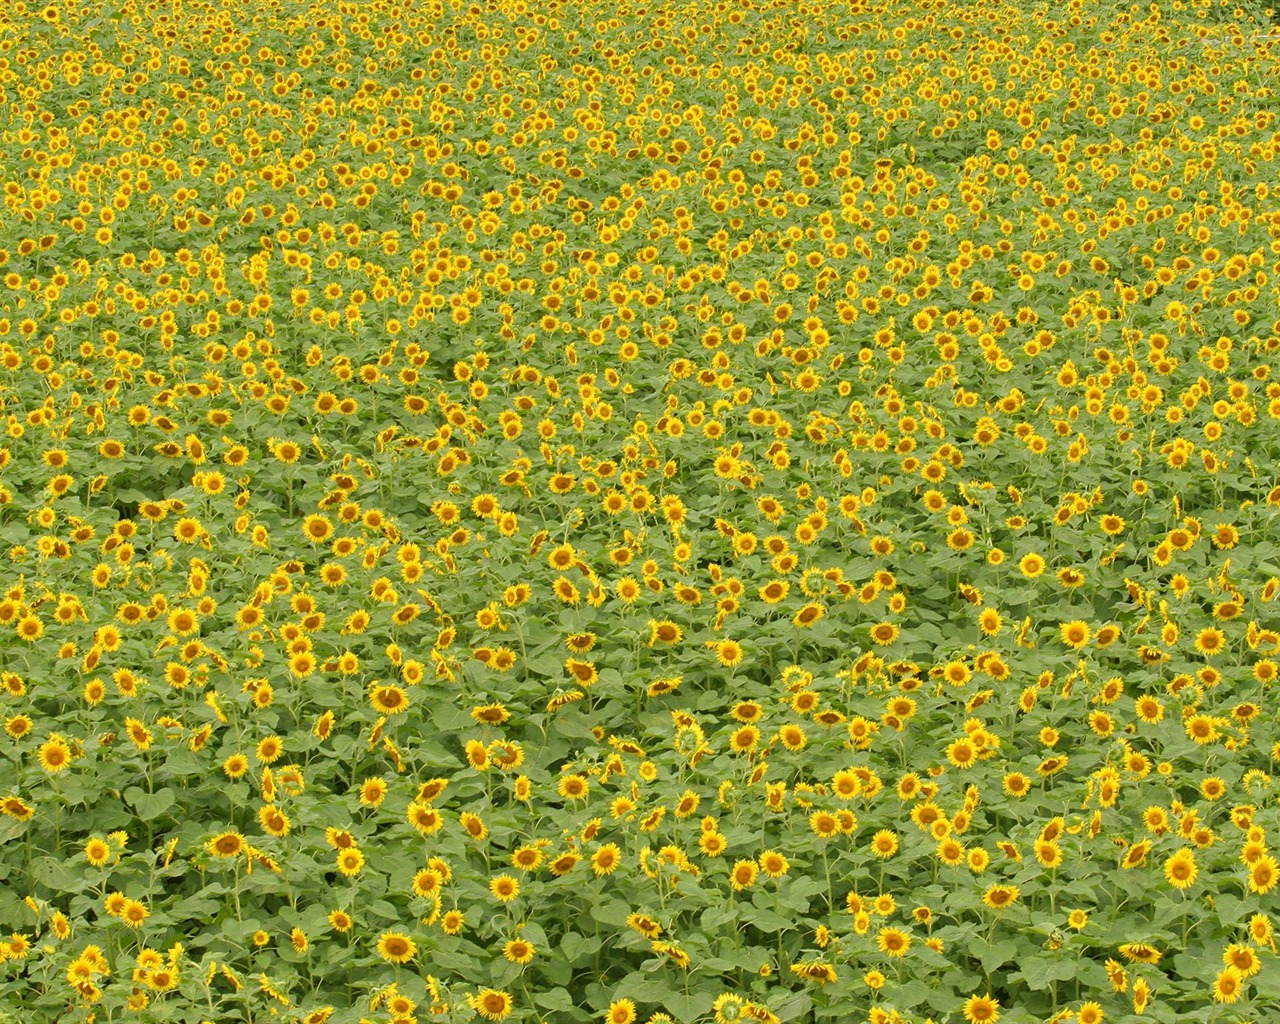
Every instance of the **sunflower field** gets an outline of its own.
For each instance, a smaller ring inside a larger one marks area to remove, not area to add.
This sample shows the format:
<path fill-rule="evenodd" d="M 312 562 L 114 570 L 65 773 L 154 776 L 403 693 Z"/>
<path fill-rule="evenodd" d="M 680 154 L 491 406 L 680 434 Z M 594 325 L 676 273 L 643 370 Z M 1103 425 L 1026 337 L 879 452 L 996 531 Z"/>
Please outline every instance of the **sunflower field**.
<path fill-rule="evenodd" d="M 1280 26 L 1259 3 L 921 0 L 273 0 L 265 4 L 14 1 L 0 15 L 0 1022 L 282 1024 L 853 1022 L 872 1024 L 1255 1022 L 1280 1016 L 1280 859 L 1269 851 L 1280 817 Z"/>

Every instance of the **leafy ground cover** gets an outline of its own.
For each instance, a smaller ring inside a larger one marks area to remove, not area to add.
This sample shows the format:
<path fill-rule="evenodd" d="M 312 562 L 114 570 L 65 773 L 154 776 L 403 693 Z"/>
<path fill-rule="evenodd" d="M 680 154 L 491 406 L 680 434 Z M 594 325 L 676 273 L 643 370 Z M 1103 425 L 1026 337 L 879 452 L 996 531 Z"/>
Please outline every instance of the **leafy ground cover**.
<path fill-rule="evenodd" d="M 1266 12 L 1182 4 L 524 3 L 25 4 L 0 11 L 0 565 L 0 1001 L 13 1019 L 51 1021 L 701 1021 L 1257 1021 L 1280 1008 L 1274 921 L 1280 556 L 1278 38 Z"/>

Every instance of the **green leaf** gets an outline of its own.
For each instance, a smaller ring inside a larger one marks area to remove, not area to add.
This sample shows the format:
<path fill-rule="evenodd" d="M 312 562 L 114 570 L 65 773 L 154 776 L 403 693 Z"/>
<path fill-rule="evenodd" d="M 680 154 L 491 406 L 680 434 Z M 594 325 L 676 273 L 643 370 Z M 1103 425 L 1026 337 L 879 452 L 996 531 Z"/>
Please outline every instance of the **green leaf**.
<path fill-rule="evenodd" d="M 937 995 L 938 990 L 930 986 L 923 981 L 916 979 L 902 986 L 895 995 L 895 1002 L 904 1008 L 911 1009 L 929 1001 Z"/>
<path fill-rule="evenodd" d="M 978 959 L 986 973 L 990 974 L 997 968 L 1017 957 L 1018 947 L 1016 943 L 1011 940 L 989 944 L 986 940 L 978 940 L 973 943 L 972 952 Z"/>
<path fill-rule="evenodd" d="M 210 898 L 202 892 L 186 898 L 178 903 L 170 909 L 169 913 L 177 920 L 210 920 L 214 918 L 222 905 L 222 901 Z"/>
<path fill-rule="evenodd" d="M 564 935 L 560 945 L 561 951 L 568 962 L 575 963 L 595 948 L 596 943 L 581 934 L 574 932 L 569 932 Z"/>
<path fill-rule="evenodd" d="M 173 791 L 169 789 L 162 789 L 154 793 L 149 793 L 136 786 L 125 789 L 124 796 L 130 805 L 134 807 L 139 817 L 145 820 L 153 820 L 170 808 L 176 801 L 176 797 Z"/>
<path fill-rule="evenodd" d="M 763 932 L 770 933 L 790 930 L 796 923 L 794 919 L 770 909 L 756 909 L 750 911 L 744 922 Z"/>
<path fill-rule="evenodd" d="M 813 1005 L 812 997 L 806 991 L 795 991 L 772 1005 L 771 1010 L 783 1021 L 804 1019 L 809 1013 Z"/>
<path fill-rule="evenodd" d="M 646 976 L 640 972 L 632 972 L 621 981 L 618 987 L 618 991 L 637 1001 L 664 1004 L 668 1002 L 672 996 L 671 984 L 663 971 Z"/>
<path fill-rule="evenodd" d="M 736 920 L 738 915 L 736 906 L 729 904 L 721 904 L 723 905 L 709 907 L 702 913 L 700 921 L 703 931 L 709 933 L 728 923 Z"/>
<path fill-rule="evenodd" d="M 593 906 L 591 910 L 591 917 L 600 923 L 618 927 L 624 927 L 631 912 L 630 907 L 621 900 L 614 899 Z"/>
<path fill-rule="evenodd" d="M 458 951 L 447 949 L 438 949 L 431 954 L 432 964 L 446 970 L 451 970 L 465 977 L 474 976 L 479 967 L 474 958 Z"/>
<path fill-rule="evenodd" d="M 1280 999 L 1280 965 L 1274 959 L 1265 959 L 1261 970 L 1250 980 L 1256 988 L 1257 997 L 1268 1000 Z"/>
<path fill-rule="evenodd" d="M 491 983 L 497 988 L 505 988 L 520 975 L 523 969 L 522 965 L 506 961 L 505 959 L 496 959 L 490 966 Z"/>
<path fill-rule="evenodd" d="M 1213 905 L 1219 921 L 1224 925 L 1233 926 L 1240 924 L 1252 908 L 1243 901 L 1229 893 L 1221 893 L 1213 897 Z"/>
<path fill-rule="evenodd" d="M 1021 962 L 1021 970 L 1010 977 L 1022 977 L 1033 991 L 1040 991 L 1048 988 L 1053 981 L 1069 980 L 1075 973 L 1075 965 L 1070 958 L 1063 959 L 1042 957 L 1033 957 Z"/>
<path fill-rule="evenodd" d="M 32 864 L 32 876 L 51 888 L 69 893 L 78 892 L 88 887 L 88 880 L 79 878 L 70 871 L 64 862 L 53 857 L 43 857 Z"/>
<path fill-rule="evenodd" d="M 0 843 L 4 843 L 16 838 L 26 831 L 29 823 L 10 818 L 0 819 Z"/>
<path fill-rule="evenodd" d="M 560 987 L 538 994 L 533 998 L 536 1005 L 548 1010 L 567 1012 L 575 1009 L 575 1005 L 572 997 L 566 988 Z"/>
<path fill-rule="evenodd" d="M 690 1024 L 709 1011 L 712 1007 L 714 1000 L 713 996 L 708 992 L 697 992 L 686 994 L 682 993 L 670 995 L 665 1001 L 666 1007 L 681 1024 Z"/>

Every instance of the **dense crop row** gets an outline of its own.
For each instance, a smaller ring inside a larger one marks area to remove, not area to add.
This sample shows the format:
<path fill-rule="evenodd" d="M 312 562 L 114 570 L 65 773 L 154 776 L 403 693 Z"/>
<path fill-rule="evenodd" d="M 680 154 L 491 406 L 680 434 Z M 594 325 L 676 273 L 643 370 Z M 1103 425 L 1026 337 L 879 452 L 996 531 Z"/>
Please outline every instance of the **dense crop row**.
<path fill-rule="evenodd" d="M 0 843 L 0 1018 L 76 1021 L 656 1021 L 1078 1021 L 1263 1020 L 1280 1006 L 1274 908 L 1280 563 L 1280 212 L 1276 37 L 1242 13 L 1179 4 L 524 3 L 54 4 L 0 14 Z"/>

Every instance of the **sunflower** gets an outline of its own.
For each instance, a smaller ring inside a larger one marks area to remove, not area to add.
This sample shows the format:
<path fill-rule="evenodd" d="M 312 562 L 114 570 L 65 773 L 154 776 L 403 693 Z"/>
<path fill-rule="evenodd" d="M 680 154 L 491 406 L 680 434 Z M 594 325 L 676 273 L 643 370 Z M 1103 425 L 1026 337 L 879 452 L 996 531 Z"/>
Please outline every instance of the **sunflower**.
<path fill-rule="evenodd" d="M 336 860 L 336 865 L 340 873 L 346 877 L 357 877 L 365 864 L 364 854 L 357 848 L 352 848 L 339 851 Z"/>
<path fill-rule="evenodd" d="M 1215 547 L 1222 549 L 1230 549 L 1235 547 L 1239 542 L 1240 537 L 1239 532 L 1235 526 L 1231 524 L 1220 523 L 1214 526 L 1210 539 Z"/>
<path fill-rule="evenodd" d="M 896 928 L 886 928 L 879 931 L 876 941 L 879 950 L 892 958 L 904 957 L 911 946 L 911 937 L 908 933 Z"/>
<path fill-rule="evenodd" d="M 825 607 L 816 603 L 809 603 L 802 606 L 795 614 L 792 619 L 793 624 L 799 628 L 811 627 L 825 615 Z"/>
<path fill-rule="evenodd" d="M 739 860 L 734 864 L 730 874 L 731 885 L 734 891 L 739 892 L 751 887 L 755 883 L 758 872 L 758 867 L 755 861 L 749 860 Z"/>
<path fill-rule="evenodd" d="M 1250 947 L 1241 943 L 1233 943 L 1225 949 L 1222 958 L 1225 966 L 1233 967 L 1239 971 L 1244 978 L 1251 977 L 1261 969 L 1262 962 L 1257 953 Z"/>
<path fill-rule="evenodd" d="M 510 962 L 523 965 L 531 962 L 537 951 L 532 943 L 524 939 L 514 938 L 505 943 L 502 950 L 504 958 Z"/>
<path fill-rule="evenodd" d="M 1280 865 L 1273 856 L 1265 854 L 1249 866 L 1248 876 L 1248 884 L 1250 891 L 1260 895 L 1270 892 L 1275 886 L 1280 875 Z"/>
<path fill-rule="evenodd" d="M 49 774 L 60 774 L 69 768 L 72 758 L 71 749 L 61 736 L 53 735 L 37 749 L 37 758 L 41 768 Z"/>
<path fill-rule="evenodd" d="M 941 674 L 943 679 L 948 683 L 954 686 L 962 686 L 969 682 L 972 677 L 972 669 L 962 660 L 957 659 L 948 662 L 942 667 Z"/>
<path fill-rule="evenodd" d="M 610 874 L 615 871 L 621 862 L 621 849 L 616 843 L 606 843 L 595 851 L 591 858 L 591 866 L 594 873 L 598 878 Z"/>
<path fill-rule="evenodd" d="M 121 917 L 129 901 L 127 896 L 122 893 L 117 891 L 113 891 L 107 895 L 104 899 L 103 905 L 105 913 L 112 917 L 118 918 Z"/>
<path fill-rule="evenodd" d="M 715 645 L 716 658 L 720 665 L 729 668 L 736 667 L 743 659 L 744 652 L 741 644 L 732 640 L 722 640 Z"/>
<path fill-rule="evenodd" d="M 809 980 L 815 981 L 821 985 L 838 981 L 838 974 L 832 965 L 818 961 L 797 962 L 790 966 L 790 970 L 800 977 Z"/>
<path fill-rule="evenodd" d="M 1019 900 L 1020 892 L 1019 887 L 1011 885 L 995 884 L 987 889 L 983 896 L 982 901 L 989 909 L 1002 910 L 1014 905 Z"/>
<path fill-rule="evenodd" d="M 1158 964 L 1164 955 L 1158 950 L 1148 944 L 1135 942 L 1122 944 L 1118 948 L 1121 955 L 1131 962 L 1147 964 Z"/>
<path fill-rule="evenodd" d="M 605 1024 L 633 1024 L 637 1017 L 636 1005 L 632 1000 L 625 998 L 615 1000 L 610 1003 L 604 1015 Z"/>
<path fill-rule="evenodd" d="M 716 831 L 703 831 L 698 840 L 699 850 L 707 857 L 718 857 L 724 852 L 728 844 L 724 835 Z"/>
<path fill-rule="evenodd" d="M 776 604 L 782 601 L 788 594 L 790 590 L 790 582 L 776 578 L 758 589 L 758 596 L 767 604 Z"/>
<path fill-rule="evenodd" d="M 1226 649 L 1227 641 L 1225 633 L 1216 627 L 1205 627 L 1198 632 L 1194 644 L 1196 650 L 1207 657 L 1212 657 L 1222 653 Z"/>
<path fill-rule="evenodd" d="M 1184 727 L 1187 735 L 1197 743 L 1203 745 L 1215 742 L 1221 737 L 1218 728 L 1221 720 L 1211 716 L 1200 714 L 1194 714 L 1184 720 Z"/>
<path fill-rule="evenodd" d="M 954 766 L 962 769 L 971 767 L 977 761 L 978 753 L 972 741 L 967 738 L 954 741 L 946 747 L 946 755 L 949 762 Z"/>
<path fill-rule="evenodd" d="M 259 742 L 255 752 L 257 760 L 262 764 L 270 765 L 279 759 L 284 753 L 283 741 L 277 736 L 268 736 Z"/>
<path fill-rule="evenodd" d="M 1077 650 L 1087 645 L 1092 635 L 1088 624 L 1081 620 L 1074 620 L 1060 624 L 1060 635 L 1063 643 L 1069 647 Z"/>
<path fill-rule="evenodd" d="M 486 988 L 481 990 L 474 996 L 468 996 L 468 1001 L 473 1011 L 490 1021 L 501 1021 L 511 1013 L 512 1007 L 512 997 L 505 991 Z"/>
<path fill-rule="evenodd" d="M 1116 536 L 1123 532 L 1127 524 L 1125 519 L 1119 515 L 1111 514 L 1103 514 L 1098 521 L 1100 527 L 1105 534 L 1109 536 Z"/>
<path fill-rule="evenodd" d="M 937 846 L 936 855 L 941 862 L 948 866 L 959 866 L 965 859 L 967 851 L 963 844 L 953 837 L 947 837 L 940 840 Z"/>
<path fill-rule="evenodd" d="M 111 847 L 104 841 L 95 837 L 87 841 L 84 848 L 84 856 L 92 867 L 100 867 L 106 864 L 112 855 Z"/>
<path fill-rule="evenodd" d="M 392 684 L 385 684 L 380 686 L 372 686 L 369 692 L 369 702 L 378 714 L 400 714 L 408 710 L 408 694 L 402 687 Z"/>
<path fill-rule="evenodd" d="M 272 804 L 264 804 L 259 810 L 258 819 L 261 826 L 266 833 L 278 838 L 288 835 L 292 827 L 291 820 L 287 815 Z"/>
<path fill-rule="evenodd" d="M 730 739 L 730 748 L 740 753 L 752 753 L 756 748 L 760 735 L 760 731 L 755 725 L 744 725 L 733 732 Z"/>
<path fill-rule="evenodd" d="M 1046 566 L 1045 560 L 1041 555 L 1034 553 L 1028 553 L 1019 560 L 1019 569 L 1024 576 L 1028 578 L 1036 578 L 1044 573 Z"/>
<path fill-rule="evenodd" d="M 579 855 L 575 853 L 570 852 L 558 856 L 548 863 L 548 868 L 555 877 L 560 877 L 566 874 L 573 869 L 580 859 Z"/>
<path fill-rule="evenodd" d="M 488 829 L 481 817 L 471 812 L 462 812 L 459 817 L 459 821 L 463 829 L 470 838 L 478 842 L 488 838 Z"/>
<path fill-rule="evenodd" d="M 1149 984 L 1145 978 L 1139 977 L 1135 982 L 1133 988 L 1133 1008 L 1135 1013 L 1140 1014 L 1144 1013 L 1149 1003 L 1152 991 Z"/>
<path fill-rule="evenodd" d="M 1034 848 L 1036 859 L 1043 867 L 1052 870 L 1061 866 L 1063 859 L 1060 846 L 1054 841 L 1041 839 L 1035 843 Z"/>
<path fill-rule="evenodd" d="M 881 859 L 886 859 L 893 856 L 899 848 L 899 840 L 897 835 L 893 830 L 883 829 L 876 832 L 873 836 L 870 843 L 872 854 Z"/>
<path fill-rule="evenodd" d="M 766 850 L 758 857 L 758 862 L 762 871 L 770 878 L 779 878 L 787 874 L 790 868 L 790 863 L 784 855 L 774 850 Z"/>
<path fill-rule="evenodd" d="M 416 872 L 412 881 L 412 890 L 415 895 L 429 899 L 437 896 L 443 884 L 443 880 L 439 872 L 429 868 L 423 868 Z"/>
<path fill-rule="evenodd" d="M 988 994 L 981 996 L 974 994 L 967 998 L 963 1004 L 962 1010 L 965 1020 L 970 1024 L 996 1024 L 1000 1016 L 1000 1003 Z"/>
<path fill-rule="evenodd" d="M 1198 869 L 1193 851 L 1189 849 L 1181 849 L 1167 859 L 1164 866 L 1164 874 L 1170 884 L 1179 889 L 1187 889 L 1194 883 L 1198 874 Z"/>
<path fill-rule="evenodd" d="M 626 922 L 628 926 L 646 938 L 655 939 L 662 933 L 663 929 L 661 925 L 646 915 L 632 912 L 627 918 Z"/>
<path fill-rule="evenodd" d="M 245 848 L 244 836 L 236 831 L 220 833 L 209 840 L 207 844 L 207 848 L 211 854 L 219 858 L 228 859 L 238 856 Z M 86 847 L 86 857 L 90 856 L 88 847 Z M 89 862 L 94 863 L 91 857 Z"/>
<path fill-rule="evenodd" d="M 1212 995 L 1215 1002 L 1222 1003 L 1235 1003 L 1242 998 L 1247 984 L 1246 980 L 1240 970 L 1233 966 L 1226 966 L 1216 977 L 1212 986 Z"/>
<path fill-rule="evenodd" d="M 379 955 L 385 960 L 393 964 L 400 965 L 407 963 L 416 955 L 417 947 L 414 941 L 408 936 L 400 932 L 384 932 L 378 940 L 376 948 Z"/>
<path fill-rule="evenodd" d="M 652 647 L 659 642 L 664 644 L 673 645 L 679 643 L 683 637 L 683 630 L 676 624 L 668 620 L 649 620 L 650 635 L 648 645 Z"/>
<path fill-rule="evenodd" d="M 359 788 L 359 802 L 362 806 L 376 808 L 381 805 L 388 792 L 388 785 L 385 779 L 375 777 L 363 780 Z"/>
<path fill-rule="evenodd" d="M 871 627 L 870 634 L 873 643 L 879 646 L 888 646 L 894 643 L 898 638 L 900 631 L 896 624 L 889 622 L 881 622 Z"/>

